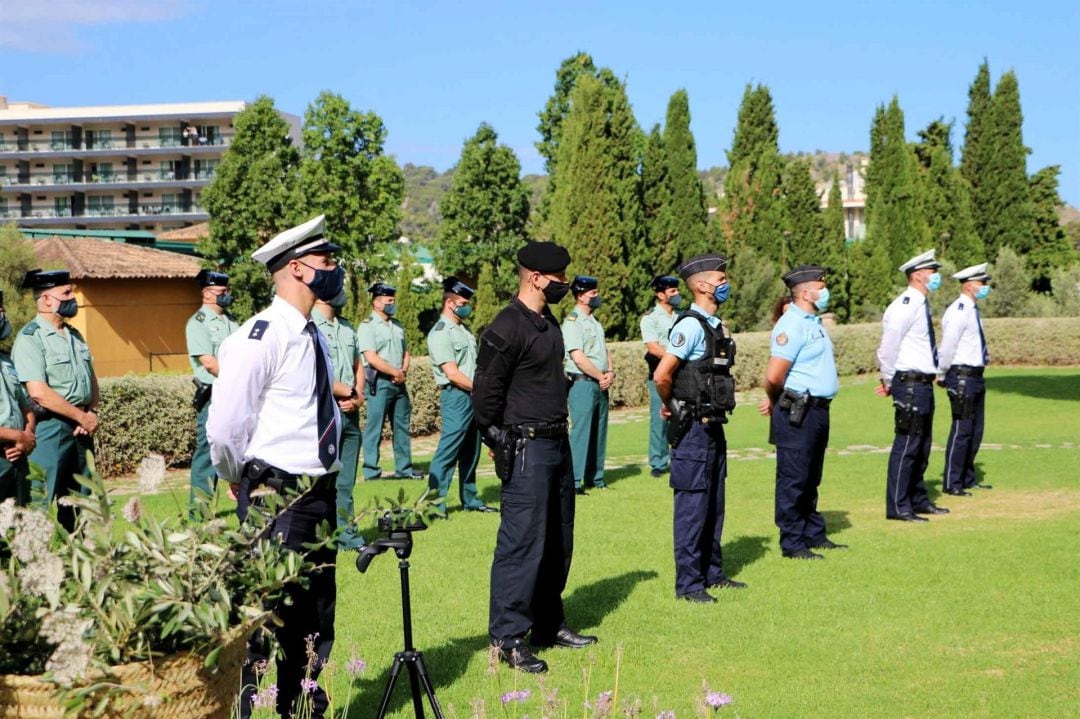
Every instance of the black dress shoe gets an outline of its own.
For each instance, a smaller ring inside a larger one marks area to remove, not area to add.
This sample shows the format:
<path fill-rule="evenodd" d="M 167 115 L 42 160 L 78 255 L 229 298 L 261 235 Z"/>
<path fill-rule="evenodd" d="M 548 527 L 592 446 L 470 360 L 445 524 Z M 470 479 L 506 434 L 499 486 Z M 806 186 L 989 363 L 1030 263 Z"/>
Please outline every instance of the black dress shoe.
<path fill-rule="evenodd" d="M 579 496 L 587 496 L 588 494 L 584 487 L 578 487 L 576 488 L 575 489 L 575 494 Z"/>
<path fill-rule="evenodd" d="M 786 558 L 809 560 L 819 560 L 824 558 L 822 555 L 812 552 L 808 549 L 802 549 L 791 552 L 783 552 L 783 556 Z"/>
<path fill-rule="evenodd" d="M 471 512 L 492 513 L 497 513 L 499 510 L 493 507 L 486 505 L 480 505 L 482 506 L 470 507 L 466 507 L 465 511 Z"/>
<path fill-rule="evenodd" d="M 946 489 L 943 493 L 953 496 L 972 496 L 972 492 L 968 492 L 963 489 Z"/>
<path fill-rule="evenodd" d="M 928 519 L 911 512 L 907 512 L 897 515 L 887 515 L 887 519 L 892 520 L 908 522 L 928 522 Z"/>
<path fill-rule="evenodd" d="M 586 635 L 580 634 L 566 627 L 562 627 L 556 634 L 553 645 L 559 647 L 579 649 L 594 644 L 598 642 L 598 637 L 591 635 Z"/>
<path fill-rule="evenodd" d="M 536 674 L 548 671 L 548 664 L 534 655 L 527 645 L 523 643 L 511 648 L 499 648 L 500 659 L 509 666 L 524 672 Z"/>
<path fill-rule="evenodd" d="M 665 469 L 657 469 L 653 468 L 650 473 L 651 477 L 656 478 L 662 477 L 668 471 Z"/>
<path fill-rule="evenodd" d="M 746 583 L 734 580 L 728 577 L 724 577 L 719 580 L 708 585 L 708 588 L 719 588 L 740 589 L 748 587 Z"/>
<path fill-rule="evenodd" d="M 821 542 L 810 546 L 811 549 L 822 549 L 826 550 L 841 549 L 847 549 L 849 545 L 839 544 L 834 542 L 827 538 Z"/>
<path fill-rule="evenodd" d="M 993 485 L 977 483 L 973 485 L 972 484 L 971 488 L 987 490 L 993 489 Z"/>
<path fill-rule="evenodd" d="M 699 590 L 691 593 L 676 595 L 677 599 L 685 600 L 696 603 L 717 603 L 717 599 L 709 594 L 704 590 Z"/>
<path fill-rule="evenodd" d="M 925 514 L 936 515 L 947 514 L 951 511 L 946 508 L 938 506 L 932 503 L 929 503 L 914 510 L 916 514 Z"/>

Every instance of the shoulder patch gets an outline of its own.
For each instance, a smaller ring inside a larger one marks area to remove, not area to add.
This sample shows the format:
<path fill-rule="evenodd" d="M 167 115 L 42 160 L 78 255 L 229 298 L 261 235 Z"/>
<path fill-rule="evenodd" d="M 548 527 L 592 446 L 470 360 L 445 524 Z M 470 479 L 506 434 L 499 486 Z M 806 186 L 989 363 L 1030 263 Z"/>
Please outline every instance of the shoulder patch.
<path fill-rule="evenodd" d="M 254 324 L 248 336 L 248 339 L 261 340 L 263 337 L 269 325 L 268 320 L 257 320 Z"/>
<path fill-rule="evenodd" d="M 567 315 L 565 319 L 567 321 L 574 321 L 578 318 L 577 311 L 573 311 Z"/>
<path fill-rule="evenodd" d="M 681 331 L 672 333 L 670 342 L 673 347 L 679 347 L 683 346 L 686 342 L 686 337 Z"/>
<path fill-rule="evenodd" d="M 433 328 L 433 331 L 441 331 L 445 329 L 446 325 L 444 321 L 440 319 Z"/>
<path fill-rule="evenodd" d="M 910 297 L 906 296 L 904 298 L 903 296 L 902 304 L 906 305 L 910 303 Z"/>
<path fill-rule="evenodd" d="M 372 322 L 372 319 L 369 317 L 361 322 L 361 324 L 367 324 Z"/>
<path fill-rule="evenodd" d="M 965 309 L 964 308 L 964 304 L 963 303 L 959 303 L 958 305 L 958 309 L 961 310 Z"/>
<path fill-rule="evenodd" d="M 198 310 L 195 315 L 195 319 L 199 322 L 205 322 L 206 316 L 203 310 Z"/>
<path fill-rule="evenodd" d="M 775 339 L 776 343 L 781 346 L 785 346 L 788 342 L 788 338 L 786 333 L 781 332 Z"/>
<path fill-rule="evenodd" d="M 481 336 L 481 340 L 487 344 L 491 345 L 495 349 L 500 352 L 505 352 L 508 346 L 507 340 L 495 330 L 489 326 Z"/>
<path fill-rule="evenodd" d="M 28 335 L 32 335 L 36 332 L 39 327 L 36 319 L 30 321 L 23 329 L 20 334 Z"/>

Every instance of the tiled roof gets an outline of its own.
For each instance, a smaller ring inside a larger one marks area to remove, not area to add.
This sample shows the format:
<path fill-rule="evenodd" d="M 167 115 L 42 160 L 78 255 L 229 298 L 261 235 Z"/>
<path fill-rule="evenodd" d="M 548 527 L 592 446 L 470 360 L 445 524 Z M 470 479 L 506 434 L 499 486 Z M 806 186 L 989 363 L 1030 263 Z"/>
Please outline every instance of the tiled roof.
<path fill-rule="evenodd" d="M 196 258 L 175 253 L 93 238 L 64 238 L 54 237 L 33 241 L 33 247 L 39 263 L 44 267 L 62 266 L 69 270 L 72 279 L 189 278 L 195 276 L 201 268 L 201 262 Z"/>
<path fill-rule="evenodd" d="M 189 241 L 194 242 L 200 240 L 209 236 L 209 222 L 203 222 L 186 227 L 162 232 L 157 234 L 158 240 L 169 241 Z"/>

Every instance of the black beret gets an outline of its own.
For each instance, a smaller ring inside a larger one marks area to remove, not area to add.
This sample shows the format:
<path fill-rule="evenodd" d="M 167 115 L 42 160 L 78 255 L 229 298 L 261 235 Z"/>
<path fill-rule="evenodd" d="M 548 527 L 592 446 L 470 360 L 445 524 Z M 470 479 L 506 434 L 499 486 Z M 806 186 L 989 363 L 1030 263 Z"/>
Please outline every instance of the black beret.
<path fill-rule="evenodd" d="M 685 280 L 698 273 L 709 271 L 722 271 L 726 269 L 727 261 L 725 257 L 717 253 L 709 253 L 691 258 L 678 267 L 677 271 L 680 277 Z"/>
<path fill-rule="evenodd" d="M 22 285 L 22 289 L 44 289 L 71 284 L 69 272 L 65 270 L 55 270 L 45 271 L 37 269 L 26 272 Z"/>
<path fill-rule="evenodd" d="M 476 291 L 454 276 L 451 276 L 444 279 L 442 284 L 445 292 L 455 294 L 467 300 L 471 300 Z"/>
<path fill-rule="evenodd" d="M 657 292 L 678 287 L 679 281 L 677 277 L 669 275 L 655 277 L 651 283 L 651 287 Z"/>
<path fill-rule="evenodd" d="M 388 284 L 381 282 L 376 282 L 368 290 L 373 298 L 381 296 L 396 296 L 396 288 Z"/>
<path fill-rule="evenodd" d="M 552 242 L 530 241 L 517 252 L 517 263 L 528 269 L 543 273 L 559 273 L 564 271 L 569 264 L 571 259 L 567 250 L 563 247 Z"/>
<path fill-rule="evenodd" d="M 571 283 L 571 290 L 575 295 L 599 288 L 598 287 L 598 281 L 596 277 L 578 275 L 574 277 Z"/>
<path fill-rule="evenodd" d="M 811 265 L 807 264 L 794 267 L 782 276 L 782 279 L 788 288 L 792 288 L 797 285 L 805 282 L 814 281 L 824 281 L 826 273 L 826 268 L 816 265 Z"/>
<path fill-rule="evenodd" d="M 217 286 L 226 287 L 229 285 L 229 275 L 214 271 L 203 269 L 197 274 L 195 279 L 198 281 L 201 287 Z"/>

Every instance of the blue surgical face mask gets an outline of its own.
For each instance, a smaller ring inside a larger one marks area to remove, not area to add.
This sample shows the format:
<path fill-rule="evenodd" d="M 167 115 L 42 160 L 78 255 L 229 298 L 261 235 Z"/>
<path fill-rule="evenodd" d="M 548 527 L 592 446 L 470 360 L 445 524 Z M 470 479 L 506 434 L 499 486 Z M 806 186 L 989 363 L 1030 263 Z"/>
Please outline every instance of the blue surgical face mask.
<path fill-rule="evenodd" d="M 336 297 L 342 290 L 344 286 L 345 274 L 344 269 L 339 266 L 329 270 L 311 267 L 305 263 L 301 262 L 305 267 L 313 270 L 315 274 L 311 281 L 306 283 L 317 299 L 328 303 Z"/>
<path fill-rule="evenodd" d="M 597 309 L 602 305 L 602 300 L 600 296 L 595 296 L 588 299 L 588 307 L 593 310 Z"/>
<path fill-rule="evenodd" d="M 991 287 L 988 285 L 982 285 L 977 291 L 975 295 L 975 300 L 981 300 L 986 298 L 991 292 Z"/>
<path fill-rule="evenodd" d="M 818 298 L 813 303 L 818 311 L 824 311 L 828 306 L 830 298 L 830 293 L 827 287 L 818 290 Z"/>
<path fill-rule="evenodd" d="M 396 303 L 391 303 L 383 305 L 382 312 L 389 316 L 393 316 L 396 312 Z"/>
<path fill-rule="evenodd" d="M 677 293 L 670 296 L 667 300 L 668 303 L 672 308 L 677 309 L 681 307 L 683 303 L 683 297 Z"/>
<path fill-rule="evenodd" d="M 934 272 L 929 278 L 927 283 L 927 287 L 928 291 L 932 292 L 936 292 L 940 288 L 942 280 L 940 273 Z"/>
<path fill-rule="evenodd" d="M 715 300 L 720 304 L 722 304 L 728 300 L 730 293 L 730 287 L 729 283 L 725 281 L 723 284 L 715 287 L 713 294 Z"/>
<path fill-rule="evenodd" d="M 455 307 L 453 311 L 456 316 L 461 319 L 465 319 L 472 315 L 472 309 L 471 305 L 464 305 L 462 306 Z"/>
<path fill-rule="evenodd" d="M 233 296 L 228 292 L 226 292 L 216 296 L 215 301 L 218 306 L 225 309 L 232 305 L 234 300 Z"/>

